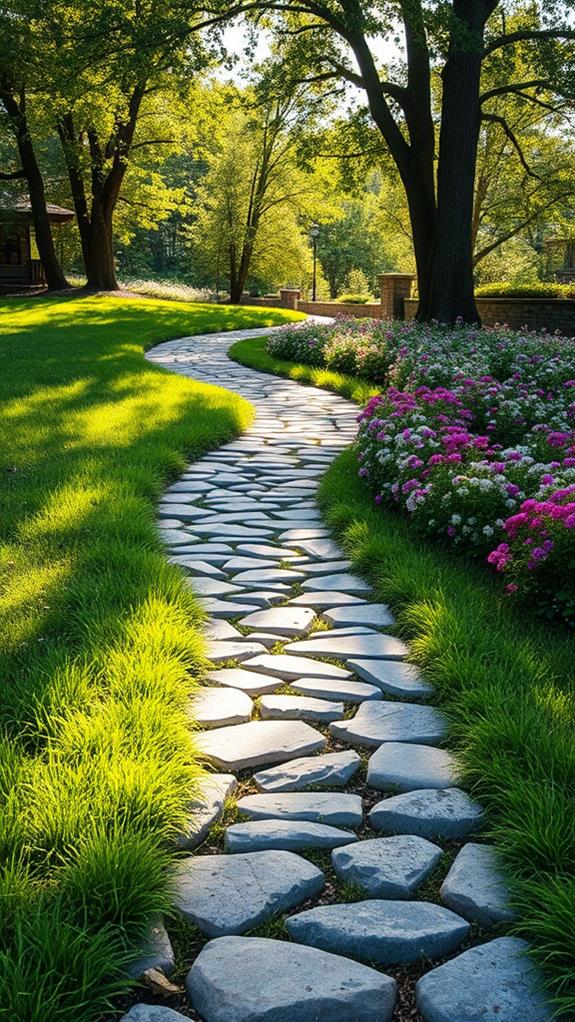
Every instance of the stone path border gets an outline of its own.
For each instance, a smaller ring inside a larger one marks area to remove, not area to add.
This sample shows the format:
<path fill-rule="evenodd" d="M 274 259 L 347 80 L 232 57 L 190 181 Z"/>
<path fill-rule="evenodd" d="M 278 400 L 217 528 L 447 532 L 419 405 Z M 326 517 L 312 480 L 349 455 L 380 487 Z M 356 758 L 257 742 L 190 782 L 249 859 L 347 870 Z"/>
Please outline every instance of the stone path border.
<path fill-rule="evenodd" d="M 445 722 L 440 712 L 427 704 L 433 690 L 406 661 L 409 650 L 393 633 L 393 616 L 388 608 L 372 601 L 367 583 L 350 572 L 348 560 L 321 521 L 314 497 L 322 473 L 355 436 L 357 407 L 339 396 L 244 368 L 228 360 L 227 350 L 235 340 L 272 331 L 245 330 L 170 341 L 149 351 L 149 361 L 196 380 L 221 385 L 250 400 L 258 412 L 253 426 L 242 436 L 195 463 L 166 492 L 159 508 L 160 528 L 172 561 L 182 567 L 210 617 L 207 629 L 213 670 L 191 709 L 203 726 L 196 741 L 213 771 L 177 845 L 188 852 L 199 846 L 222 813 L 226 797 L 238 797 L 238 819 L 226 827 L 219 849 L 180 858 L 175 871 L 177 907 L 208 941 L 194 962 L 186 981 L 186 1006 L 205 1022 L 400 1022 L 546 1022 L 551 1016 L 538 993 L 524 942 L 500 934 L 512 916 L 491 847 L 466 838 L 481 827 L 482 809 L 457 787 L 456 766 L 445 747 Z M 125 1022 L 178 1022 L 188 1016 L 161 1005 L 138 1004 L 125 1017 Z M 286 928 L 264 937 L 249 931 L 287 912 Z M 157 964 L 169 962 L 165 929 L 156 927 Z M 421 887 L 440 870 L 442 888 Z"/>

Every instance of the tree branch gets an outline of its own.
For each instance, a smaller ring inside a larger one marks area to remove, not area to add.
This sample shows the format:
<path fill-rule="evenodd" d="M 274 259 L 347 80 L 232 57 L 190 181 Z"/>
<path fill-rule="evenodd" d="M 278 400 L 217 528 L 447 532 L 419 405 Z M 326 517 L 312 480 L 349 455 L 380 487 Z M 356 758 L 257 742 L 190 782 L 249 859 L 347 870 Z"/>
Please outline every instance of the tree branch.
<path fill-rule="evenodd" d="M 484 49 L 483 56 L 487 56 L 499 49 L 524 41 L 542 41 L 554 39 L 575 39 L 575 29 L 561 28 L 563 29 L 519 30 L 493 39 Z"/>
<path fill-rule="evenodd" d="M 517 138 L 504 117 L 491 113 L 482 113 L 481 118 L 483 121 L 487 121 L 499 124 L 502 128 L 506 136 L 512 144 L 518 154 L 521 164 L 529 177 L 541 180 L 540 175 L 536 174 L 530 167 L 527 161 Z"/>

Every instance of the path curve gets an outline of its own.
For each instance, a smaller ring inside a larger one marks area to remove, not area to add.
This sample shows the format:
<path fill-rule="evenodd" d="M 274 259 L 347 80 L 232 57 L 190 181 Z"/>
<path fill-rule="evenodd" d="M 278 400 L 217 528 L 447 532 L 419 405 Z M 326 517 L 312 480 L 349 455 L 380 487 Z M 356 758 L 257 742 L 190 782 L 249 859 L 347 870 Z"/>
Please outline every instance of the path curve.
<path fill-rule="evenodd" d="M 176 904 L 207 940 L 186 980 L 185 1016 L 212 1022 L 415 1022 L 519 1022 L 545 1022 L 550 1016 L 536 993 L 523 942 L 503 935 L 511 916 L 491 848 L 472 835 L 481 825 L 481 808 L 456 786 L 455 764 L 444 746 L 445 720 L 429 703 L 431 688 L 405 660 L 407 648 L 394 634 L 390 609 L 371 601 L 367 583 L 351 573 L 349 563 L 321 521 L 314 497 L 322 473 L 355 436 L 357 407 L 336 395 L 231 363 L 226 353 L 233 341 L 274 332 L 256 329 L 184 338 L 162 344 L 148 352 L 149 361 L 191 378 L 228 388 L 253 402 L 257 416 L 248 432 L 192 465 L 165 494 L 160 507 L 160 527 L 172 561 L 182 566 L 209 614 L 209 654 L 214 668 L 192 709 L 203 728 L 196 740 L 214 770 L 178 847 L 200 852 L 177 861 Z M 240 820 L 227 826 L 219 848 L 208 835 L 230 794 L 239 800 Z M 185 1017 L 168 1009 L 138 1005 L 125 1017 L 132 1022 L 174 1022 Z M 164 929 L 158 926 L 151 960 L 168 971 L 174 962 Z M 287 917 L 282 933 L 273 920 L 279 913 Z"/>

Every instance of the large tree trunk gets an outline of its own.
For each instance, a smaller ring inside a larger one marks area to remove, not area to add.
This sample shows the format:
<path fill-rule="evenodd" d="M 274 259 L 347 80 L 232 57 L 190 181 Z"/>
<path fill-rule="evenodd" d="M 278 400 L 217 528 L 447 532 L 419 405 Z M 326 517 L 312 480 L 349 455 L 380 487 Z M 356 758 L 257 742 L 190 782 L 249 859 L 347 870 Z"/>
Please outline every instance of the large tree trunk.
<path fill-rule="evenodd" d="M 452 324 L 459 318 L 468 323 L 480 322 L 474 295 L 473 266 L 473 221 L 475 178 L 481 114 L 480 105 L 480 84 L 483 34 L 485 17 L 484 5 L 473 0 L 455 0 L 454 12 L 464 29 L 455 28 L 449 54 L 443 72 L 443 92 L 437 187 L 438 191 L 437 225 L 431 277 L 431 290 L 428 317 Z"/>
<path fill-rule="evenodd" d="M 118 290 L 114 256 L 113 231 L 112 215 L 105 206 L 94 199 L 92 206 L 90 229 L 90 240 L 89 263 L 87 267 L 87 288 L 91 290 L 108 291 Z"/>
<path fill-rule="evenodd" d="M 51 226 L 48 215 L 43 178 L 36 156 L 27 121 L 25 106 L 25 97 L 22 92 L 19 102 L 11 91 L 3 87 L 0 93 L 0 98 L 5 108 L 16 138 L 22 169 L 27 182 L 34 226 L 35 238 L 47 285 L 50 290 L 63 290 L 69 286 L 56 253 Z"/>

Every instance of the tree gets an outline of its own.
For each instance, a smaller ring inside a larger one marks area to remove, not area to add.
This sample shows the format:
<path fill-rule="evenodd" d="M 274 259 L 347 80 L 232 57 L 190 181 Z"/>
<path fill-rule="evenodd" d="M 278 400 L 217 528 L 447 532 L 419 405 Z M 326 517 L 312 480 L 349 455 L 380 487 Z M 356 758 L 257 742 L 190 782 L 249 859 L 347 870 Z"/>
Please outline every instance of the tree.
<path fill-rule="evenodd" d="M 268 12 L 280 34 L 293 38 L 291 74 L 319 81 L 345 80 L 364 92 L 371 116 L 394 160 L 407 196 L 419 287 L 419 318 L 453 322 L 459 315 L 469 322 L 479 320 L 473 290 L 472 231 L 475 175 L 480 127 L 496 95 L 520 94 L 536 105 L 541 89 L 556 95 L 573 95 L 573 52 L 564 43 L 575 38 L 575 31 L 569 23 L 573 2 L 533 2 L 523 7 L 504 0 L 453 0 L 441 3 L 422 0 L 365 3 L 353 0 L 260 0 L 259 9 Z M 375 45 L 397 37 L 399 23 L 404 39 L 404 62 L 394 61 L 387 70 L 380 66 Z M 529 78 L 516 78 L 513 52 L 518 45 L 529 47 Z M 442 86 L 439 133 L 434 116 L 432 80 L 439 73 Z M 499 85 L 482 93 L 482 74 L 488 68 L 499 75 Z"/>
<path fill-rule="evenodd" d="M 303 255 L 303 243 L 297 217 L 310 184 L 297 166 L 296 147 L 298 124 L 308 115 L 307 89 L 297 88 L 281 97 L 271 94 L 214 92 L 213 120 L 208 130 L 211 137 L 205 151 L 207 172 L 194 194 L 198 211 L 192 234 L 196 249 L 201 248 L 213 271 L 228 278 L 231 303 L 239 302 L 250 276 L 277 277 L 278 273 L 295 270 Z"/>
<path fill-rule="evenodd" d="M 28 113 L 28 84 L 34 85 L 34 64 L 31 58 L 33 42 L 26 6 L 15 3 L 3 5 L 0 14 L 0 103 L 5 115 L 5 120 L 14 142 L 18 156 L 19 168 L 0 174 L 0 180 L 25 180 L 30 200 L 36 241 L 48 288 L 58 290 L 68 287 L 68 283 L 57 258 L 51 226 L 48 215 L 44 183 L 30 127 Z M 24 67 L 28 67 L 28 73 L 33 80 L 30 84 L 22 74 Z"/>

